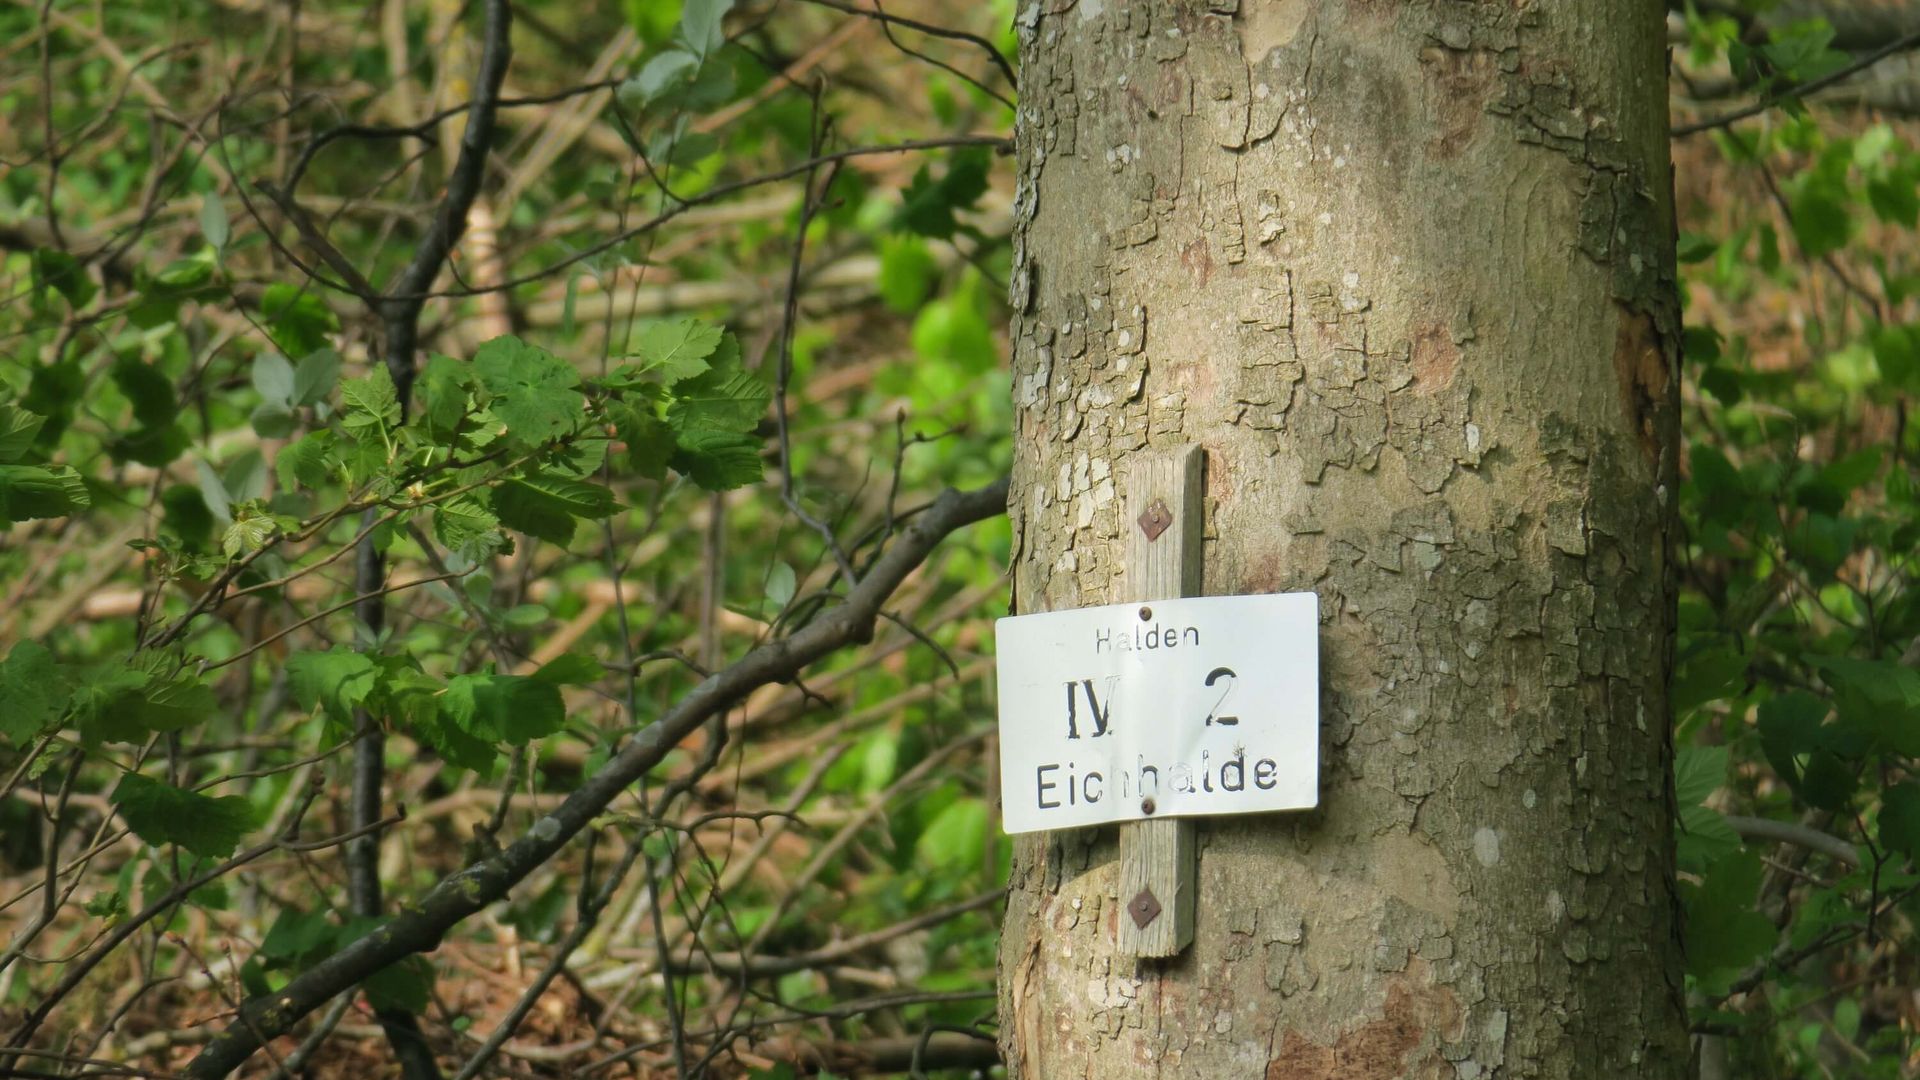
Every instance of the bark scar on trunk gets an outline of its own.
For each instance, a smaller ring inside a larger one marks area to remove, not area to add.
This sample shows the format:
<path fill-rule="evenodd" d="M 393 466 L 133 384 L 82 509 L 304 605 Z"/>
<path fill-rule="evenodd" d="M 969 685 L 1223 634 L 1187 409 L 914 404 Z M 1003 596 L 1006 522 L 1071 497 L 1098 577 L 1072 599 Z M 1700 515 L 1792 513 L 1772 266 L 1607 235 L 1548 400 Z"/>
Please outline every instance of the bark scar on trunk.
<path fill-rule="evenodd" d="M 1465 1014 L 1451 988 L 1433 985 L 1427 965 L 1415 961 L 1405 973 L 1388 982 L 1382 1015 L 1342 1034 L 1330 1045 L 1321 1046 L 1290 1030 L 1284 1034 L 1278 1054 L 1268 1061 L 1264 1080 L 1396 1080 L 1401 1077 L 1440 1075 L 1435 1069 L 1446 1064 L 1440 1053 L 1443 1042 L 1458 1042 L 1464 1035 Z"/>
<path fill-rule="evenodd" d="M 1622 304 L 1619 311 L 1613 362 L 1619 379 L 1623 405 L 1628 423 L 1649 463 L 1658 465 L 1662 449 L 1662 427 L 1658 413 L 1667 401 L 1669 377 L 1667 356 L 1653 317 Z"/>
<path fill-rule="evenodd" d="M 1439 321 L 1427 321 L 1415 327 L 1411 347 L 1411 359 L 1415 390 L 1428 393 L 1436 392 L 1452 384 L 1461 360 L 1461 354 L 1448 327 Z"/>

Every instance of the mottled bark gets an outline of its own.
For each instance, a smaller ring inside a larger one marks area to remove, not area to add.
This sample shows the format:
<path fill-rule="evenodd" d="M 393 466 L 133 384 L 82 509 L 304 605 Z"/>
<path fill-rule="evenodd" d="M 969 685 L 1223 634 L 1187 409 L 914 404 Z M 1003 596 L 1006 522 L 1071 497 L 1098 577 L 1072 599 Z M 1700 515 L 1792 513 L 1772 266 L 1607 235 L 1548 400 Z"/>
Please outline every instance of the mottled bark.
<path fill-rule="evenodd" d="M 1119 958 L 1113 830 L 1047 834 L 1019 843 L 1001 962 L 1002 1043 L 1014 1077 L 1676 1078 L 1687 1069 L 1672 863 L 1667 700 L 1672 595 L 1667 532 L 1675 472 L 1676 309 L 1661 6 L 1642 0 L 1404 3 L 1385 0 L 1030 0 L 1017 14 L 1023 61 L 1013 285 L 1018 458 L 1011 492 L 1019 612 L 1106 603 L 1122 587 L 1124 476 L 1140 449 L 1192 442 L 1207 450 L 1206 593 L 1314 590 L 1322 602 L 1323 804 L 1316 812 L 1203 821 L 1196 942 L 1163 965 Z"/>

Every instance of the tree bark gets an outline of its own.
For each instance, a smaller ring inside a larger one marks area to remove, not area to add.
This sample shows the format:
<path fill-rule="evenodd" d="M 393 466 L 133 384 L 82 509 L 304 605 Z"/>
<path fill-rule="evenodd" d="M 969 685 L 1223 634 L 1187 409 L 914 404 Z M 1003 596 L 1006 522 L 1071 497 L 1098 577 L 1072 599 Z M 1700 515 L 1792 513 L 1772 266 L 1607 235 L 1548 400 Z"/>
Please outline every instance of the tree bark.
<path fill-rule="evenodd" d="M 1117 955 L 1116 851 L 1111 828 L 1020 838 L 1001 957 L 1002 1046 L 1012 1077 L 1679 1078 L 1688 1066 L 1673 866 L 1668 681 L 1673 595 L 1668 543 L 1676 469 L 1677 336 L 1662 7 L 1650 2 L 1389 3 L 1384 0 L 1026 0 L 1017 17 L 1023 59 L 1012 286 L 1017 459 L 1010 497 L 1019 613 L 1118 600 L 1129 460 L 1143 449 L 1192 442 L 1207 450 L 1206 594 L 1313 590 L 1321 600 L 1323 794 L 1316 812 L 1202 820 L 1196 942 L 1172 962 L 1137 962 Z"/>

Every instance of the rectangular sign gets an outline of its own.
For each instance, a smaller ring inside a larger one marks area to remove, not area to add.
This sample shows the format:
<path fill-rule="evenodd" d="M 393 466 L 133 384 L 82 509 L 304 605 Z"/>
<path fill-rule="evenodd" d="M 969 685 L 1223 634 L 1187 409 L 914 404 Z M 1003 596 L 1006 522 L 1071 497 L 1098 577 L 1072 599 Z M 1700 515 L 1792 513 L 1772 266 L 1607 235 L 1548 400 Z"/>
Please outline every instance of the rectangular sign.
<path fill-rule="evenodd" d="M 1110 605 L 999 619 L 996 632 L 1002 801 L 1005 830 L 1018 833 L 1166 816 L 1194 816 L 1312 808 L 1318 796 L 1318 604 L 1311 592 L 1252 596 L 1202 597 Z"/>

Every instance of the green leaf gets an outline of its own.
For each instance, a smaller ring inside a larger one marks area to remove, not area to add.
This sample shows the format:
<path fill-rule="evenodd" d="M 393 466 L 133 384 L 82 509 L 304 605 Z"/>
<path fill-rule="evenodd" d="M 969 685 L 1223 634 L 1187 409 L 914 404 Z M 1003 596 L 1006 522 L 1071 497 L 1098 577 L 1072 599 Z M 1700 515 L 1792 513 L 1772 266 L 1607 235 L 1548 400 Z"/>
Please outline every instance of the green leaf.
<path fill-rule="evenodd" d="M 897 774 L 900 739 L 899 732 L 894 730 L 881 730 L 873 733 L 865 739 L 859 753 L 860 775 L 860 791 L 869 795 L 877 793 L 891 783 Z"/>
<path fill-rule="evenodd" d="M 97 292 L 97 288 L 87 275 L 85 265 L 73 256 L 48 248 L 35 249 L 32 255 L 30 269 L 36 293 L 50 287 L 66 299 L 72 309 L 77 310 L 86 306 Z"/>
<path fill-rule="evenodd" d="M 189 671 L 181 670 L 179 655 L 163 651 L 136 654 L 132 659 L 105 660 L 74 677 L 73 718 L 86 743 L 143 741 L 153 734 L 178 731 L 214 720 L 222 710 L 210 687 Z"/>
<path fill-rule="evenodd" d="M 615 427 L 616 436 L 622 445 L 618 461 L 623 470 L 639 477 L 657 480 L 663 478 L 669 462 L 675 453 L 676 445 L 672 429 L 647 405 L 638 406 L 624 402 L 616 402 L 609 407 L 608 414 Z"/>
<path fill-rule="evenodd" d="M 113 664 L 87 668 L 77 679 L 72 698 L 73 722 L 89 745 L 104 742 L 136 742 L 150 737 L 152 731 L 144 722 L 145 693 L 154 676 L 150 671 Z"/>
<path fill-rule="evenodd" d="M 1911 858 L 1920 857 L 1920 785 L 1910 781 L 1891 786 L 1884 791 L 1877 826 L 1878 835 L 1882 846 Z"/>
<path fill-rule="evenodd" d="M 1857 770 L 1835 754 L 1824 749 L 1810 752 L 1803 772 L 1799 794 L 1809 805 L 1822 810 L 1842 811 L 1849 808 L 1859 781 Z"/>
<path fill-rule="evenodd" d="M 1689 232 L 1681 232 L 1677 246 L 1678 261 L 1683 264 L 1694 264 L 1712 257 L 1719 248 L 1719 244 L 1712 238 Z"/>
<path fill-rule="evenodd" d="M 254 816 L 246 799 L 240 796 L 208 797 L 130 772 L 116 788 L 112 796 L 118 812 L 136 836 L 157 847 L 171 842 L 199 856 L 218 859 L 231 854 L 247 831 L 254 827 Z"/>
<path fill-rule="evenodd" d="M 902 195 L 903 204 L 895 220 L 899 226 L 920 235 L 949 240 L 958 228 L 955 211 L 971 208 L 987 189 L 990 160 L 985 150 L 969 150 L 956 151 L 939 181 L 933 179 L 930 166 L 922 165 Z"/>
<path fill-rule="evenodd" d="M 450 765 L 469 770 L 483 777 L 491 775 L 501 756 L 494 740 L 476 737 L 461 728 L 438 710 L 438 701 L 434 699 L 436 708 L 425 714 L 422 719 L 412 721 L 413 730 L 431 746 L 440 757 Z"/>
<path fill-rule="evenodd" d="M 83 906 L 83 910 L 90 916 L 106 920 L 110 924 L 115 923 L 128 914 L 129 910 L 125 896 L 118 891 L 104 890 L 90 897 Z"/>
<path fill-rule="evenodd" d="M 269 334 L 283 354 L 289 356 L 305 356 L 328 345 L 327 335 L 338 328 L 337 319 L 319 295 L 300 286 L 286 283 L 276 283 L 267 287 L 262 294 L 261 309 Z"/>
<path fill-rule="evenodd" d="M 903 314 L 916 311 L 924 301 L 938 274 L 938 265 L 922 239 L 911 235 L 888 236 L 882 243 L 878 287 L 882 300 L 894 310 Z"/>
<path fill-rule="evenodd" d="M 517 632 L 529 632 L 543 626 L 550 616 L 550 610 L 542 604 L 524 603 L 515 606 L 500 614 L 500 621 L 507 629 Z"/>
<path fill-rule="evenodd" d="M 1683 808 L 1701 804 L 1724 783 L 1729 761 L 1729 748 L 1722 746 L 1686 746 L 1678 750 L 1675 762 L 1675 789 L 1677 804 Z"/>
<path fill-rule="evenodd" d="M 958 799 L 944 807 L 924 829 L 915 845 L 916 857 L 921 864 L 939 869 L 952 870 L 978 867 L 982 864 L 987 840 L 988 808 L 983 800 L 971 797 Z"/>
<path fill-rule="evenodd" d="M 124 356 L 115 361 L 110 371 L 110 377 L 132 404 L 135 419 L 142 425 L 153 427 L 165 426 L 173 421 L 178 411 L 178 399 L 173 382 L 151 365 L 131 356 Z"/>
<path fill-rule="evenodd" d="M 1747 673 L 1748 658 L 1731 646 L 1717 646 L 1704 649 L 1683 660 L 1675 677 L 1671 692 L 1672 707 L 1678 715 L 1706 704 L 1740 692 Z"/>
<path fill-rule="evenodd" d="M 198 489 L 190 485 L 176 484 L 167 488 L 161 495 L 163 528 L 179 539 L 187 550 L 204 552 L 208 548 L 215 523 Z"/>
<path fill-rule="evenodd" d="M 1853 220 L 1848 208 L 1845 189 L 1839 185 L 1823 182 L 1812 175 L 1790 199 L 1793 231 L 1808 258 L 1819 258 L 1845 246 L 1850 236 Z"/>
<path fill-rule="evenodd" d="M 1920 707 L 1920 672 L 1898 662 L 1833 656 L 1829 657 L 1809 657 L 1810 662 L 1821 671 L 1827 682 L 1838 690 L 1860 694 L 1867 701 L 1876 705 L 1907 708 Z"/>
<path fill-rule="evenodd" d="M 620 107 L 632 112 L 638 112 L 670 91 L 688 84 L 700 64 L 699 58 L 684 50 L 671 49 L 651 57 L 636 75 L 623 81 L 617 91 Z"/>
<path fill-rule="evenodd" d="M 275 466 L 282 488 L 289 490 L 299 487 L 316 490 L 329 482 L 338 463 L 336 454 L 338 439 L 332 430 L 321 429 L 308 434 L 282 447 L 277 453 Z"/>
<path fill-rule="evenodd" d="M 533 677 L 486 674 L 458 675 L 449 680 L 441 703 L 442 713 L 469 735 L 487 741 L 521 745 L 561 730 L 565 721 L 564 704 L 556 684 Z"/>
<path fill-rule="evenodd" d="M 351 727 L 353 710 L 367 701 L 378 684 L 378 668 L 370 656 L 342 647 L 337 647 L 327 652 L 302 651 L 291 654 L 286 663 L 291 691 L 296 704 L 310 712 L 324 712 L 331 720 Z"/>
<path fill-rule="evenodd" d="M 365 376 L 345 381 L 340 385 L 342 400 L 348 414 L 344 422 L 350 427 L 372 426 L 376 422 L 388 430 L 399 423 L 400 408 L 394 383 L 384 365 L 374 364 Z"/>
<path fill-rule="evenodd" d="M 222 540 L 222 550 L 229 561 L 261 549 L 278 530 L 279 524 L 271 515 L 255 510 L 239 513 L 224 532 Z"/>
<path fill-rule="evenodd" d="M 955 363 L 962 371 L 977 374 L 992 370 L 999 362 L 999 350 L 992 331 L 976 306 L 965 295 L 944 298 L 925 305 L 913 325 L 911 338 L 915 353 L 929 361 Z"/>
<path fill-rule="evenodd" d="M 470 365 L 449 356 L 435 354 L 430 359 L 417 384 L 423 408 L 421 415 L 430 438 L 442 444 L 450 442 L 469 413 L 470 390 L 475 383 L 474 372 Z"/>
<path fill-rule="evenodd" d="M 508 437 L 522 447 L 535 447 L 572 432 L 583 417 L 584 398 L 578 388 L 580 381 L 577 371 L 550 354 L 509 334 L 484 343 L 476 352 L 471 366 L 492 397 L 492 412 L 506 425 Z"/>
<path fill-rule="evenodd" d="M 210 247 L 217 252 L 224 252 L 231 236 L 230 221 L 222 200 L 215 194 L 210 192 L 203 196 L 199 219 L 203 235 Z"/>
<path fill-rule="evenodd" d="M 258 955 L 264 959 L 277 962 L 271 966 L 278 967 L 312 962 L 332 950 L 338 928 L 328 920 L 325 910 L 303 912 L 293 907 L 282 907 L 259 946 Z"/>
<path fill-rule="evenodd" d="M 766 599 L 770 608 L 776 612 L 783 610 L 791 602 L 797 587 L 796 575 L 794 569 L 784 561 L 775 561 L 769 571 L 766 586 Z"/>
<path fill-rule="evenodd" d="M 300 406 L 314 406 L 325 400 L 332 392 L 337 383 L 342 361 L 335 349 L 322 347 L 304 356 L 295 368 L 292 393 L 293 404 Z"/>
<path fill-rule="evenodd" d="M 1826 701 L 1805 692 L 1794 691 L 1772 697 L 1760 704 L 1756 712 L 1763 750 L 1776 772 L 1796 788 L 1802 780 L 1797 757 L 1820 748 L 1824 742 L 1821 727 L 1830 707 Z"/>
<path fill-rule="evenodd" d="M 65 679 L 51 653 L 37 642 L 23 640 L 15 643 L 4 662 L 0 662 L 0 732 L 18 748 L 39 735 L 56 720 L 69 695 Z"/>
<path fill-rule="evenodd" d="M 221 482 L 231 501 L 236 504 L 264 497 L 267 488 L 268 472 L 263 454 L 257 449 L 248 449 L 229 461 L 222 471 Z"/>
<path fill-rule="evenodd" d="M 755 436 L 717 431 L 696 431 L 680 436 L 678 448 L 670 460 L 671 467 L 687 476 L 705 490 L 724 491 L 760 482 L 763 476 L 760 441 Z"/>
<path fill-rule="evenodd" d="M 257 356 L 252 367 L 252 384 L 264 400 L 287 406 L 292 405 L 295 394 L 295 370 L 285 357 L 276 352 L 268 351 Z"/>
<path fill-rule="evenodd" d="M 423 956 L 411 955 L 376 972 L 362 983 L 369 1005 L 378 1010 L 401 1010 L 415 1014 L 425 1012 L 430 1002 L 434 979 L 431 965 Z"/>
<path fill-rule="evenodd" d="M 1841 726 L 1866 736 L 1881 746 L 1908 756 L 1920 755 L 1920 672 L 1895 661 L 1858 659 L 1851 657 L 1808 657 L 1834 691 Z"/>
<path fill-rule="evenodd" d="M 1882 325 L 1875 328 L 1872 335 L 1872 347 L 1875 362 L 1887 383 L 1911 393 L 1920 392 L 1920 337 L 1915 327 Z"/>
<path fill-rule="evenodd" d="M 691 318 L 649 321 L 634 334 L 630 355 L 640 359 L 643 370 L 658 373 L 663 381 L 670 385 L 705 372 L 708 368 L 707 358 L 713 354 L 724 336 L 722 328 Z"/>
<path fill-rule="evenodd" d="M 674 389 L 674 398 L 667 411 L 667 421 L 685 445 L 684 436 L 696 432 L 744 433 L 754 430 L 766 412 L 771 396 L 771 389 L 754 374 L 734 364 L 715 364 L 709 371 L 678 384 Z"/>
<path fill-rule="evenodd" d="M 35 435 L 35 445 L 50 452 L 71 420 L 74 406 L 88 390 L 89 374 L 75 359 L 68 359 L 57 363 L 33 363 L 27 392 L 20 401 L 21 407 L 46 418 L 45 427 Z"/>
<path fill-rule="evenodd" d="M 291 435 L 297 426 L 296 417 L 284 404 L 264 400 L 251 411 L 249 418 L 250 425 L 262 439 L 280 439 Z"/>
<path fill-rule="evenodd" d="M 529 677 L 536 680 L 561 685 L 593 685 L 605 677 L 606 671 L 597 661 L 581 654 L 568 652 L 543 665 Z"/>
<path fill-rule="evenodd" d="M 151 277 L 148 284 L 153 291 L 175 300 L 202 295 L 205 288 L 212 279 L 214 267 L 210 260 L 197 256 L 173 261 Z"/>
<path fill-rule="evenodd" d="M 612 491 L 602 486 L 568 478 L 536 473 L 506 481 L 490 493 L 492 507 L 500 522 L 509 528 L 564 546 L 571 542 L 577 518 L 601 519 L 612 513 L 616 505 Z"/>
<path fill-rule="evenodd" d="M 112 438 L 108 444 L 109 454 L 117 461 L 132 461 L 158 468 L 168 465 L 183 454 L 191 446 L 191 439 L 178 424 L 170 423 L 160 426 L 139 426 L 123 435 Z"/>
<path fill-rule="evenodd" d="M 1707 875 L 1703 886 L 1685 886 L 1686 910 L 1685 928 L 1688 968 L 1694 975 L 1702 977 L 1738 971 L 1767 953 L 1777 936 L 1772 924 L 1753 909 L 1762 876 L 1762 865 L 1757 857 L 1743 851 L 1719 860 Z"/>
<path fill-rule="evenodd" d="M 681 35 L 690 50 L 703 60 L 726 43 L 723 25 L 724 17 L 733 5 L 733 0 L 684 0 L 681 19 Z"/>
<path fill-rule="evenodd" d="M 30 450 L 47 418 L 6 403 L 0 403 L 0 464 L 17 462 Z"/>
<path fill-rule="evenodd" d="M 1850 57 L 1829 47 L 1835 35 L 1834 27 L 1825 18 L 1812 18 L 1770 28 L 1768 41 L 1760 47 L 1760 51 L 1774 70 L 1782 77 L 1797 82 L 1804 82 L 1830 73 L 1849 61 Z"/>
<path fill-rule="evenodd" d="M 25 465 L 0 465 L 0 521 L 14 522 L 67 516 L 91 505 L 90 496 L 79 474 L 67 466 L 45 468 Z"/>
<path fill-rule="evenodd" d="M 203 458 L 194 458 L 199 489 L 209 510 L 220 523 L 225 524 L 232 521 L 232 501 L 229 496 L 223 479 L 210 463 Z"/>
<path fill-rule="evenodd" d="M 1891 178 L 1870 180 L 1867 185 L 1868 200 L 1875 213 L 1882 221 L 1912 229 L 1920 222 L 1920 191 L 1916 191 L 1915 178 L 1909 174 Z"/>
<path fill-rule="evenodd" d="M 1677 838 L 1677 855 L 1680 868 L 1690 873 L 1698 874 L 1740 847 L 1740 839 L 1723 814 L 1708 807 L 1697 805 L 1682 808 L 1679 817 L 1679 834 Z"/>
<path fill-rule="evenodd" d="M 433 519 L 433 530 L 436 541 L 470 562 L 477 562 L 508 547 L 509 543 L 501 531 L 499 518 L 476 499 L 463 497 L 436 506 Z"/>

